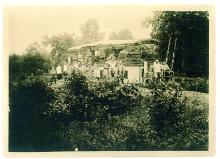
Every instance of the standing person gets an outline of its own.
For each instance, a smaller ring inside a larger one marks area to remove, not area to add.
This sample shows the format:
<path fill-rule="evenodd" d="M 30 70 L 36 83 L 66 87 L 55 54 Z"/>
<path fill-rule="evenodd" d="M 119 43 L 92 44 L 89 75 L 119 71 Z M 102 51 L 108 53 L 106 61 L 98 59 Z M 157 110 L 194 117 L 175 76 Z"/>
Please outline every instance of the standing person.
<path fill-rule="evenodd" d="M 51 82 L 52 85 L 53 83 L 54 81 L 56 85 L 56 77 L 57 79 L 56 75 L 56 71 L 54 67 L 50 70 L 50 74 L 52 75 L 51 79 L 50 83 Z"/>
<path fill-rule="evenodd" d="M 56 68 L 57 76 L 58 81 L 59 80 L 62 79 L 62 69 L 60 65 L 59 64 Z"/>
<path fill-rule="evenodd" d="M 120 75 L 122 76 L 123 75 L 124 67 L 121 61 L 119 64 L 119 69 L 118 70 Z"/>
<path fill-rule="evenodd" d="M 68 67 L 66 63 L 65 63 L 63 67 L 63 72 L 64 76 L 66 76 L 68 72 Z"/>
<path fill-rule="evenodd" d="M 156 79 L 160 79 L 161 70 L 161 66 L 159 62 L 159 60 L 155 60 L 154 65 L 153 63 L 154 77 Z"/>
<path fill-rule="evenodd" d="M 113 68 L 112 67 L 110 71 L 111 73 L 111 77 L 114 77 L 115 73 Z"/>

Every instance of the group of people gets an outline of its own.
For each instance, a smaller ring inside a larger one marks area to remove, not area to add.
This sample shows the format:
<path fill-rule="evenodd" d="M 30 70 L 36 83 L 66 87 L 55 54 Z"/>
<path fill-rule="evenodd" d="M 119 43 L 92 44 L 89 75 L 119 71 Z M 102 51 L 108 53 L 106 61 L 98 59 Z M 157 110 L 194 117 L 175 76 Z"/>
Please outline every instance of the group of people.
<path fill-rule="evenodd" d="M 51 71 L 50 69 L 50 74 L 52 75 L 51 79 L 50 83 L 51 81 L 51 85 L 54 81 L 55 84 L 57 82 L 57 78 L 59 80 L 63 78 L 63 76 L 67 75 L 68 69 L 68 65 L 66 64 L 64 64 L 62 68 L 61 65 L 57 65 L 57 67 L 52 67 Z"/>
<path fill-rule="evenodd" d="M 56 81 L 64 78 L 67 74 L 71 72 L 72 69 L 80 70 L 82 72 L 97 78 L 101 78 L 102 76 L 109 77 L 113 77 L 119 75 L 123 75 L 124 69 L 124 68 L 123 64 L 119 62 L 117 63 L 114 61 L 109 61 L 111 62 L 106 62 L 104 66 L 103 64 L 103 67 L 97 67 L 96 65 L 90 66 L 84 65 L 80 65 L 80 63 L 69 64 L 66 62 L 61 68 L 61 65 L 58 65 L 50 70 L 50 74 L 52 75 L 51 80 L 51 85 L 54 81 L 54 83 L 58 82 Z M 166 64 L 160 63 L 159 60 L 155 60 L 153 63 L 152 67 L 153 75 L 153 80 L 159 80 L 163 77 L 164 73 L 165 70 L 169 69 L 168 65 Z"/>

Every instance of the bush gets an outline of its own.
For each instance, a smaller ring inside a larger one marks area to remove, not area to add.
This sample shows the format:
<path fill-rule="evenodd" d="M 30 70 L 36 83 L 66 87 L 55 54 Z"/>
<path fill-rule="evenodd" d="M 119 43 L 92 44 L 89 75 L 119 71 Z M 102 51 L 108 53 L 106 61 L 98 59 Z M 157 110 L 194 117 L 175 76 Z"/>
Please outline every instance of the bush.
<path fill-rule="evenodd" d="M 131 84 L 120 85 L 117 80 L 115 81 L 106 81 L 100 82 L 94 85 L 92 89 L 95 94 L 97 97 L 96 99 L 101 107 L 105 106 L 105 113 L 106 113 L 111 116 L 120 115 L 132 110 L 132 109 L 140 104 L 142 97 L 142 96 L 139 92 L 138 88 L 135 86 Z"/>
<path fill-rule="evenodd" d="M 64 98 L 64 104 L 67 106 L 70 113 L 72 119 L 78 121 L 89 121 L 94 120 L 95 115 L 96 111 L 96 105 L 92 104 L 93 102 L 94 93 L 89 90 L 89 87 L 88 82 L 85 76 L 78 72 L 74 71 L 73 71 L 71 75 L 67 76 L 65 80 L 64 91 L 66 96 Z"/>
<path fill-rule="evenodd" d="M 70 112 L 72 113 L 72 117 L 79 121 L 91 121 L 96 119 L 101 120 L 107 120 L 109 116 L 119 115 L 124 113 L 130 110 L 134 107 L 140 103 L 141 96 L 138 91 L 136 87 L 132 85 L 119 85 L 118 81 L 93 81 L 88 79 L 80 73 L 74 71 L 71 75 L 66 78 L 65 87 L 66 93 L 65 103 L 69 108 Z"/>
<path fill-rule="evenodd" d="M 132 151 L 177 150 L 208 150 L 208 107 L 204 107 L 204 104 L 194 99 L 190 103 L 188 99 L 183 97 L 180 85 L 178 83 L 170 81 L 166 82 L 152 82 L 147 85 L 148 89 L 132 84 L 119 84 L 118 79 L 108 80 L 101 80 L 89 79 L 79 72 L 74 71 L 66 77 L 64 84 L 49 87 L 46 83 L 41 80 L 33 80 L 20 82 L 15 85 L 10 85 L 10 132 L 10 151 L 74 151 L 76 147 L 81 151 Z"/>
<path fill-rule="evenodd" d="M 182 88 L 187 91 L 195 91 L 199 92 L 208 93 L 209 91 L 209 86 L 208 79 L 204 78 L 196 78 L 180 77 L 175 77 L 175 81 L 179 83 Z"/>
<path fill-rule="evenodd" d="M 15 85 L 10 85 L 9 92 L 10 90 L 9 97 L 9 101 L 10 99 L 9 106 L 10 110 L 9 117 L 9 151 L 32 151 L 43 150 L 42 145 L 48 144 L 47 141 L 48 125 L 50 125 L 50 120 L 47 115 L 47 112 L 50 104 L 54 99 L 54 95 L 53 91 L 47 84 L 42 81 L 38 80 L 32 81 L 23 81 Z"/>
<path fill-rule="evenodd" d="M 156 139 L 158 143 L 157 150 L 208 150 L 208 111 L 206 107 L 202 109 L 197 105 L 195 103 L 196 99 L 192 105 L 188 105 L 189 103 L 186 98 L 181 97 L 181 92 L 178 85 L 172 82 L 168 83 L 161 83 L 153 85 L 152 94 L 148 104 L 149 108 L 150 122 L 154 131 L 155 131 L 157 135 Z"/>
<path fill-rule="evenodd" d="M 29 77 L 27 76 L 41 75 L 44 73 L 48 72 L 48 70 L 51 66 L 50 65 L 49 58 L 44 56 L 39 53 L 27 53 L 29 54 L 21 55 L 11 55 L 9 58 L 9 81 L 13 83 L 18 83 L 19 81 L 23 81 L 27 79 Z"/>
<path fill-rule="evenodd" d="M 73 122 L 69 128 L 67 132 L 70 137 L 70 142 L 71 140 L 72 145 L 71 149 L 73 150 L 77 147 L 81 151 L 126 151 L 131 150 L 135 151 L 140 150 L 153 150 L 152 147 L 156 145 L 154 145 L 154 133 L 150 127 L 149 121 L 145 119 L 147 117 L 142 115 L 145 113 L 141 113 L 139 118 L 135 118 L 134 114 L 132 115 L 126 114 L 118 116 L 113 116 L 106 122 L 93 121 L 89 122 Z M 136 114 L 138 112 L 135 112 L 135 116 Z"/>

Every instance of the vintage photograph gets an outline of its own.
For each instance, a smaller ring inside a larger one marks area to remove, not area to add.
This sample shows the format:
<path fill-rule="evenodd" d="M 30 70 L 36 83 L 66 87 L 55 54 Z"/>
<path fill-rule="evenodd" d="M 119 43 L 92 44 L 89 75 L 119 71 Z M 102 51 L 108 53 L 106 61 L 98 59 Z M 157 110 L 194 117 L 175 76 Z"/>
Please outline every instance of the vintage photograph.
<path fill-rule="evenodd" d="M 209 133 L 210 123 L 210 97 L 210 69 L 209 65 L 210 49 L 210 13 L 208 9 L 182 10 L 173 8 L 173 10 L 155 9 L 146 5 L 84 5 L 78 6 L 8 6 L 4 8 L 5 43 L 8 60 L 8 152 L 40 152 L 119 151 L 209 151 L 210 143 Z"/>

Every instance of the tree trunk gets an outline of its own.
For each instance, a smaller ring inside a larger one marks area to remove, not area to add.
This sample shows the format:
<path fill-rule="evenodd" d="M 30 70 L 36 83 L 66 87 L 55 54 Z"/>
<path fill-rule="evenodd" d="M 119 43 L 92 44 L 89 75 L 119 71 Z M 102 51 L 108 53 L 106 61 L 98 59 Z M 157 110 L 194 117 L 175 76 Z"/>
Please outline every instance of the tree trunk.
<path fill-rule="evenodd" d="M 175 38 L 174 49 L 173 50 L 172 61 L 171 66 L 171 70 L 173 70 L 174 61 L 175 57 L 176 46 L 177 38 Z"/>
<path fill-rule="evenodd" d="M 166 54 L 166 64 L 168 60 L 168 58 L 170 48 L 171 36 L 170 34 L 169 39 L 168 46 Z"/>

